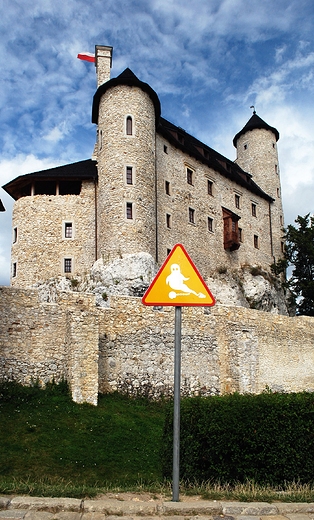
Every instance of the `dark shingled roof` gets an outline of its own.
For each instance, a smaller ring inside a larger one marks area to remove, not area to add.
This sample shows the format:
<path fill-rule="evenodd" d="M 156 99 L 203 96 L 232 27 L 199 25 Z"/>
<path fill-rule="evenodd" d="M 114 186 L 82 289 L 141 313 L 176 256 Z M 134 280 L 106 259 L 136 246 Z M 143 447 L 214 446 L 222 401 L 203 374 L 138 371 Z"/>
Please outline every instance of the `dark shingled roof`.
<path fill-rule="evenodd" d="M 275 134 L 277 142 L 279 139 L 279 133 L 277 129 L 269 125 L 264 121 L 254 112 L 251 118 L 250 119 L 246 124 L 241 131 L 236 134 L 233 140 L 233 144 L 236 148 L 237 146 L 237 140 L 238 140 L 240 136 L 249 131 L 256 129 L 264 129 L 269 130 Z"/>
<path fill-rule="evenodd" d="M 16 200 L 22 188 L 31 182 L 37 180 L 47 181 L 48 180 L 85 180 L 90 179 L 97 180 L 97 172 L 96 161 L 90 159 L 70 164 L 49 169 L 28 174 L 19 176 L 2 187 L 8 193 Z"/>
<path fill-rule="evenodd" d="M 201 162 L 238 184 L 246 188 L 250 191 L 269 201 L 275 200 L 264 192 L 252 179 L 251 175 L 243 170 L 235 163 L 222 155 L 187 133 L 181 128 L 174 125 L 165 119 L 160 117 L 159 125 L 156 131 L 160 134 L 170 143 Z"/>
<path fill-rule="evenodd" d="M 157 126 L 161 112 L 161 108 L 159 99 L 156 93 L 148 84 L 143 82 L 139 80 L 133 72 L 128 68 L 127 68 L 117 77 L 110 80 L 101 85 L 97 90 L 95 94 L 93 99 L 92 114 L 92 122 L 98 124 L 99 108 L 100 101 L 103 94 L 108 90 L 113 87 L 120 85 L 127 85 L 133 87 L 138 87 L 149 95 L 154 105 L 155 111 L 155 116 L 156 126 Z"/>

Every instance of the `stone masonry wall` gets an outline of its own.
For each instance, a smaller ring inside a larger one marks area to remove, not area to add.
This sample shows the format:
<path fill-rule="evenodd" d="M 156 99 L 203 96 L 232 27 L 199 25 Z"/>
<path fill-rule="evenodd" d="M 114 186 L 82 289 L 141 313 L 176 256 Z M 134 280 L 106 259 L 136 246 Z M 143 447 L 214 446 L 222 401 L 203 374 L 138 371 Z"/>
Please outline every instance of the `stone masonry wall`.
<path fill-rule="evenodd" d="M 37 290 L 2 288 L 0 290 L 0 380 L 14 380 L 28 385 L 33 379 L 45 383 L 53 379 L 58 382 L 64 378 L 68 380 L 74 401 L 97 404 L 97 392 L 117 391 L 131 394 L 155 397 L 171 395 L 173 386 L 174 331 L 174 311 L 172 307 L 156 308 L 143 306 L 139 298 L 111 296 L 110 308 L 96 308 L 93 295 L 78 293 L 59 293 L 57 303 L 40 303 Z M 307 390 L 314 391 L 314 318 L 308 317 L 292 318 L 244 308 L 218 305 L 211 308 L 182 308 L 182 362 L 181 367 L 182 395 L 209 395 L 230 392 L 243 392 L 259 393 L 268 388 L 274 391 L 290 392 Z"/>

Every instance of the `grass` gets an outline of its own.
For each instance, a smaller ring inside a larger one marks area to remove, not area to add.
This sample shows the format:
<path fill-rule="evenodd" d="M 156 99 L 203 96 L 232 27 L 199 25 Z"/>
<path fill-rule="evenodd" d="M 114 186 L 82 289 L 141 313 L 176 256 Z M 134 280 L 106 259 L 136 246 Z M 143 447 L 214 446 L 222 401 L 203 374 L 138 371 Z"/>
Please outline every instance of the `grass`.
<path fill-rule="evenodd" d="M 34 496 L 75 497 L 80 498 L 91 497 L 108 492 L 144 492 L 171 500 L 171 482 L 163 480 L 161 472 L 160 450 L 165 413 L 166 403 L 149 401 L 142 398 L 136 399 L 116 394 L 100 395 L 98 407 L 72 403 L 66 384 L 50 385 L 44 391 L 37 386 L 25 387 L 12 383 L 0 384 L 0 494 L 26 494 Z M 314 502 L 314 486 L 292 483 L 277 489 L 249 482 L 230 485 L 217 482 L 194 483 L 182 481 L 179 494 L 198 495 L 207 500 L 272 501 L 280 500 L 290 502 Z"/>

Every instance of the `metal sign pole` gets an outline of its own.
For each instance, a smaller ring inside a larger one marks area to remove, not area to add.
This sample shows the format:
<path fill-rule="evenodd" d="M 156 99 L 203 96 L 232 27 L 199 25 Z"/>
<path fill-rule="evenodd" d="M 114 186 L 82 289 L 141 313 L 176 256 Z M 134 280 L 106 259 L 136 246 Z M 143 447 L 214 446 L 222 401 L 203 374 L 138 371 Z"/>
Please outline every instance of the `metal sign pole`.
<path fill-rule="evenodd" d="M 181 329 L 182 307 L 176 305 L 175 310 L 175 344 L 174 367 L 174 406 L 173 429 L 173 492 L 172 501 L 177 502 L 179 501 L 179 477 L 180 455 L 180 387 L 181 365 Z"/>

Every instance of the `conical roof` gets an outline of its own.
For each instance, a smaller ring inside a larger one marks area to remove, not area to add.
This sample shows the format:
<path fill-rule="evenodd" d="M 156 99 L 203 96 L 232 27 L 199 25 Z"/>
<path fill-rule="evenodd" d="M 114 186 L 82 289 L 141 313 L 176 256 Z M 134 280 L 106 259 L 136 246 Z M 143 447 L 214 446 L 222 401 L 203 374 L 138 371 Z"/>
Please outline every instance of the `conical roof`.
<path fill-rule="evenodd" d="M 154 105 L 155 109 L 155 114 L 156 126 L 157 126 L 161 112 L 161 108 L 160 103 L 158 96 L 154 90 L 146 83 L 140 81 L 134 73 L 127 67 L 119 76 L 110 80 L 99 86 L 95 94 L 93 99 L 92 116 L 92 122 L 98 124 L 99 106 L 100 100 L 103 94 L 109 89 L 118 85 L 123 85 L 134 86 L 138 87 L 149 95 Z"/>
<path fill-rule="evenodd" d="M 237 142 L 240 136 L 244 134 L 249 131 L 251 131 L 255 129 L 264 129 L 269 130 L 274 133 L 277 142 L 279 139 L 279 133 L 277 129 L 269 125 L 257 115 L 255 111 L 254 111 L 253 115 L 242 129 L 241 131 L 236 134 L 233 140 L 233 144 L 236 148 L 237 146 Z"/>

